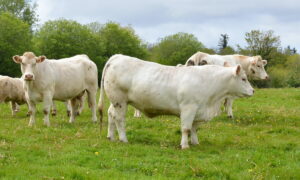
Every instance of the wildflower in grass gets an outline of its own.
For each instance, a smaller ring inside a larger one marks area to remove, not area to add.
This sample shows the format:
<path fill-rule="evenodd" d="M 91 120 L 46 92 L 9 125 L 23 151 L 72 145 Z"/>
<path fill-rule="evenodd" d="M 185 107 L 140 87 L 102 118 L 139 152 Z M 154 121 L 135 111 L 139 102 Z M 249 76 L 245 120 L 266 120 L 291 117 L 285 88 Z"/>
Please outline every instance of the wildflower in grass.
<path fill-rule="evenodd" d="M 96 154 L 98 157 L 99 153 L 100 152 L 95 152 L 95 156 Z"/>

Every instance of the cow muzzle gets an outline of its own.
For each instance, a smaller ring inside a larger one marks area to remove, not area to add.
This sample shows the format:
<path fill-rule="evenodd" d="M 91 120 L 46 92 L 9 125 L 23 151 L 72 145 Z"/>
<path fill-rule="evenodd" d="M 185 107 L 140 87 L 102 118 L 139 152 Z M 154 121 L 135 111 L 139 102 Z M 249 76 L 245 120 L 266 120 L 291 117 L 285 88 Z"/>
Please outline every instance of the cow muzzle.
<path fill-rule="evenodd" d="M 34 76 L 31 74 L 27 74 L 24 76 L 24 80 L 29 81 L 30 81 L 34 80 Z"/>

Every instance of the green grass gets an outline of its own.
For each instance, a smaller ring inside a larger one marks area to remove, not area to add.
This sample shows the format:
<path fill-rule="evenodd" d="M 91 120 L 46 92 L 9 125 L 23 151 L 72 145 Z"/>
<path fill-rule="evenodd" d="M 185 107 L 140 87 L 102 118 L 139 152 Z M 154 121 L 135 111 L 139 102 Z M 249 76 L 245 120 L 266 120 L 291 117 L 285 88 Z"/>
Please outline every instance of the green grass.
<path fill-rule="evenodd" d="M 69 124 L 63 103 L 58 103 L 58 115 L 50 119 L 52 127 L 48 128 L 43 126 L 41 106 L 39 108 L 36 125 L 31 128 L 27 126 L 29 119 L 26 115 L 27 107 L 23 106 L 15 118 L 12 118 L 8 104 L 0 104 L 0 179 L 134 179 L 194 179 L 198 178 L 207 179 L 300 179 L 300 89 L 262 89 L 257 91 L 253 98 L 235 100 L 234 106 L 235 120 L 227 119 L 224 114 L 201 126 L 198 135 L 200 144 L 187 150 L 180 150 L 179 145 L 181 136 L 179 118 L 167 116 L 151 119 L 143 117 L 139 119 L 133 117 L 133 107 L 128 108 L 127 121 L 127 134 L 129 143 L 111 142 L 106 139 L 107 125 L 107 114 L 105 110 L 104 131 L 100 134 L 99 125 L 91 122 L 90 111 L 85 107 L 84 113 L 76 119 L 75 124 Z M 109 103 L 106 99 L 106 109 Z"/>

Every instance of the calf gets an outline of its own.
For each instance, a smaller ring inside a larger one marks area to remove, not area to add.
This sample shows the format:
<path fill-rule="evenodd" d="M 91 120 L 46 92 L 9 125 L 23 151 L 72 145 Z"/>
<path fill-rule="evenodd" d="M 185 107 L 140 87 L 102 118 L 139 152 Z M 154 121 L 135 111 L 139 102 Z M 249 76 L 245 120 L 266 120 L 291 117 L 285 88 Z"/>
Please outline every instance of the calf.
<path fill-rule="evenodd" d="M 104 90 L 111 103 L 108 112 L 108 133 L 107 137 L 111 140 L 115 140 L 114 135 L 117 127 L 120 141 L 127 142 L 125 127 L 125 117 L 128 103 L 141 111 L 148 117 L 154 117 L 160 115 L 172 115 L 180 117 L 182 134 L 181 145 L 183 149 L 189 147 L 188 142 L 188 136 L 191 132 L 191 144 L 198 144 L 198 140 L 196 131 L 201 121 L 209 121 L 219 113 L 221 103 L 224 98 L 230 95 L 239 97 L 252 96 L 254 91 L 247 79 L 246 75 L 239 65 L 235 67 L 224 67 L 212 65 L 208 66 L 182 67 L 166 66 L 151 62 L 144 61 L 136 58 L 122 55 L 114 55 L 107 62 L 103 70 L 99 103 L 100 120 L 104 114 L 102 114 L 104 102 Z"/>
<path fill-rule="evenodd" d="M 50 127 L 49 114 L 52 100 L 57 100 L 62 101 L 71 100 L 71 114 L 69 122 L 73 124 L 80 98 L 84 93 L 86 91 L 88 95 L 88 101 L 92 111 L 92 119 L 95 123 L 97 121 L 96 112 L 96 97 L 98 76 L 97 75 L 97 66 L 85 55 L 79 55 L 58 60 L 47 60 L 45 56 L 36 57 L 33 52 L 25 52 L 22 57 L 17 55 L 12 58 L 16 63 L 21 64 L 22 77 L 24 80 L 24 86 L 25 94 L 31 113 L 29 124 L 30 127 L 35 124 L 36 104 L 38 102 L 43 101 L 44 105 L 44 124 Z"/>
<path fill-rule="evenodd" d="M 235 66 L 239 64 L 245 72 L 249 79 L 260 80 L 266 80 L 270 78 L 263 67 L 267 64 L 267 60 L 262 60 L 261 56 L 252 56 L 254 57 L 239 55 L 224 55 L 226 56 L 218 55 L 212 55 L 205 53 L 201 52 L 197 52 L 188 59 L 185 65 L 188 66 L 193 66 L 210 65 L 231 66 Z M 229 118 L 233 118 L 232 107 L 233 101 L 236 97 L 228 97 L 225 101 L 225 108 L 227 112 L 227 114 Z"/>

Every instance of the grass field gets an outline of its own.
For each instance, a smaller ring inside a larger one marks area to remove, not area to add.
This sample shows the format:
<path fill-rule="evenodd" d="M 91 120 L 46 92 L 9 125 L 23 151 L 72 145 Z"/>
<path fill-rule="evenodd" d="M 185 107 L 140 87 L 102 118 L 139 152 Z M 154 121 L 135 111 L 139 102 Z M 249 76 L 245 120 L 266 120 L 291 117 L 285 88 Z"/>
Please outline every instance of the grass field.
<path fill-rule="evenodd" d="M 90 112 L 86 106 L 84 112 L 76 121 L 75 124 L 69 124 L 63 104 L 58 102 L 58 115 L 50 119 L 52 127 L 48 128 L 43 126 L 41 105 L 39 109 L 36 125 L 31 128 L 27 126 L 29 119 L 26 115 L 27 107 L 23 106 L 15 118 L 12 118 L 8 104 L 0 104 L 0 179 L 147 179 L 191 179 L 195 178 L 210 179 L 300 179 L 300 89 L 262 89 L 257 91 L 253 98 L 235 100 L 233 111 L 236 117 L 232 120 L 227 119 L 225 113 L 200 127 L 198 134 L 200 144 L 187 150 L 180 150 L 179 145 L 181 136 L 179 119 L 171 116 L 167 116 L 151 119 L 143 117 L 138 119 L 133 117 L 133 108 L 130 107 L 127 116 L 127 134 L 129 143 L 111 142 L 106 139 L 107 125 L 107 111 L 105 111 L 104 130 L 100 135 L 99 125 L 91 122 Z M 109 103 L 106 99 L 106 109 Z"/>

